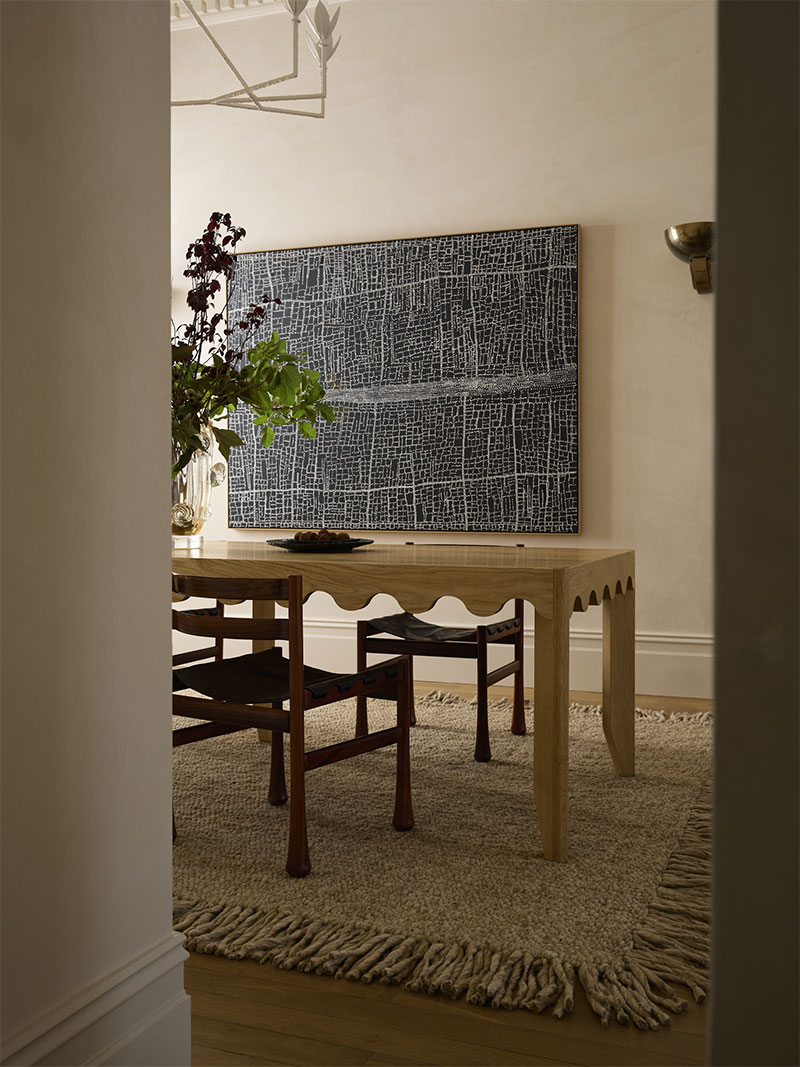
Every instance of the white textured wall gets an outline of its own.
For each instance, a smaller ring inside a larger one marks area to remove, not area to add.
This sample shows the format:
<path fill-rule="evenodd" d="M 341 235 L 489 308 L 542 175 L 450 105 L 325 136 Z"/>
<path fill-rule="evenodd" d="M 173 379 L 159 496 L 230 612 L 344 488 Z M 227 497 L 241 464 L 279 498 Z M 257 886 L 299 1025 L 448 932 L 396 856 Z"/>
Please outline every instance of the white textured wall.
<path fill-rule="evenodd" d="M 434 0 L 350 0 L 341 8 L 342 47 L 331 62 L 329 111 L 324 122 L 210 108 L 173 110 L 173 315 L 182 317 L 183 253 L 213 209 L 229 210 L 248 233 L 241 250 L 248 250 L 578 222 L 582 227 L 581 389 L 582 533 L 576 537 L 463 536 L 465 540 L 630 547 L 637 551 L 640 691 L 710 695 L 711 611 L 712 297 L 694 294 L 687 269 L 666 248 L 662 231 L 672 223 L 714 218 L 714 4 L 708 0 L 512 0 L 445 2 Z M 266 76 L 282 67 L 276 36 L 287 32 L 288 16 L 268 16 L 220 25 L 217 32 L 248 76 L 257 78 L 260 50 L 266 49 Z M 183 97 L 201 89 L 234 87 L 198 29 L 173 32 L 173 91 Z M 575 618 L 574 687 L 599 686 L 599 608 Z M 208 537 L 264 537 L 263 532 L 227 530 L 225 490 L 216 490 Z M 345 618 L 327 598 L 317 597 L 307 613 L 328 623 Z M 447 600 L 432 617 L 460 619 L 464 610 Z"/>
<path fill-rule="evenodd" d="M 166 3 L 62 1 L 2 3 L 2 385 L 3 620 L 2 758 L 2 1063 L 170 1064 L 188 1063 L 188 1000 L 182 992 L 182 947 L 171 927 L 169 632 L 165 581 L 170 560 L 168 528 L 152 519 L 168 509 L 168 427 L 169 29 Z"/>

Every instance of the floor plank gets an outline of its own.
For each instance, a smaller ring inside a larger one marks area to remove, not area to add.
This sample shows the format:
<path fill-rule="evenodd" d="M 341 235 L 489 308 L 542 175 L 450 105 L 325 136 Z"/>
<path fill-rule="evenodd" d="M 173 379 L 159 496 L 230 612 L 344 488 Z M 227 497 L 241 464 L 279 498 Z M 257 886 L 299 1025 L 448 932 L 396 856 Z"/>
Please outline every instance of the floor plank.
<path fill-rule="evenodd" d="M 481 1031 L 490 1037 L 491 1028 L 473 1028 L 467 1035 L 465 1026 L 448 1026 L 435 1033 L 431 1027 L 420 1029 L 404 1029 L 394 1024 L 393 1017 L 402 1014 L 396 1010 L 387 1017 L 381 1012 L 362 1011 L 366 1002 L 354 998 L 344 1001 L 351 1009 L 347 1015 L 319 1012 L 319 997 L 310 998 L 301 1008 L 290 1007 L 285 1003 L 264 1003 L 245 1000 L 235 992 L 215 993 L 196 991 L 191 998 L 204 1019 L 215 1019 L 224 1024 L 263 1030 L 271 1036 L 278 1034 L 285 1040 L 294 1039 L 300 1047 L 310 1040 L 334 1046 L 339 1050 L 335 1063 L 362 1063 L 374 1053 L 396 1050 L 398 1054 L 425 1060 L 431 1064 L 458 1064 L 491 1067 L 495 1065 L 556 1065 L 567 1061 L 554 1059 L 528 1039 L 521 1048 L 519 1042 L 505 1034 L 501 1045 L 516 1045 L 513 1049 L 486 1044 L 480 1038 Z"/>
<path fill-rule="evenodd" d="M 390 1065 L 390 1067 L 407 1067 L 425 1067 L 424 1060 L 414 1060 L 391 1055 L 378 1053 L 370 1057 L 366 1062 L 367 1067 L 378 1067 L 378 1065 Z"/>
<path fill-rule="evenodd" d="M 441 996 L 425 997 L 409 993 L 400 986 L 373 984 L 366 991 L 364 984 L 298 972 L 284 972 L 267 964 L 229 961 L 232 970 L 222 972 L 218 960 L 200 956 L 193 965 L 192 988 L 198 992 L 217 992 L 223 979 L 226 992 L 257 1005 L 267 1000 L 274 1007 L 308 1010 L 311 997 L 315 1013 L 393 1026 L 399 1029 L 444 1034 L 473 1042 L 525 1053 L 529 1052 L 531 1032 L 539 1032 L 551 1055 L 557 1051 L 550 1041 L 563 1039 L 565 1024 L 547 1012 L 539 1014 L 525 1011 L 505 1012 L 469 1004 L 463 999 L 452 1002 Z M 575 1008 L 569 1021 L 570 1037 L 586 1044 L 579 1058 L 591 1056 L 600 1064 L 605 1062 L 603 1050 L 590 1047 L 600 1039 L 604 1046 L 612 1040 L 615 1045 L 637 1049 L 646 1056 L 642 1033 L 635 1028 L 616 1025 L 606 1033 L 579 989 Z M 673 1029 L 670 1054 L 682 1060 L 702 1058 L 702 1047 L 693 1033 Z"/>
<path fill-rule="evenodd" d="M 261 1056 L 247 1055 L 208 1047 L 193 1041 L 192 1050 L 192 1067 L 281 1067 L 285 1061 L 268 1059 Z"/>
<path fill-rule="evenodd" d="M 294 1035 L 268 1031 L 264 1028 L 245 1025 L 219 1019 L 217 1015 L 205 1013 L 202 1009 L 192 1013 L 193 1047 L 193 1056 L 196 1043 L 209 1049 L 215 1048 L 229 1055 L 233 1053 L 250 1057 L 260 1063 L 276 1062 L 283 1065 L 298 1065 L 302 1067 L 358 1067 L 368 1059 L 366 1052 L 331 1042 L 317 1040 L 306 1034 L 301 1041 Z"/>
<path fill-rule="evenodd" d="M 671 1027 L 653 1032 L 613 1024 L 603 1028 L 579 991 L 574 1014 L 559 1021 L 547 1013 L 503 1012 L 440 997 L 415 995 L 402 988 L 359 983 L 277 969 L 268 964 L 192 955 L 186 966 L 186 988 L 192 998 L 193 1019 L 203 1018 L 205 1025 L 226 1027 L 222 1048 L 228 1052 L 274 1059 L 277 1052 L 292 1063 L 325 1064 L 367 1063 L 373 1055 L 392 1055 L 400 1067 L 403 1060 L 427 1064 L 473 1064 L 558 1063 L 612 1067 L 635 1064 L 639 1067 L 691 1067 L 705 1063 L 705 1037 Z M 704 1030 L 705 1007 L 690 1008 L 704 1019 L 697 1029 Z M 195 1032 L 195 1039 L 209 1045 L 210 1037 Z"/>

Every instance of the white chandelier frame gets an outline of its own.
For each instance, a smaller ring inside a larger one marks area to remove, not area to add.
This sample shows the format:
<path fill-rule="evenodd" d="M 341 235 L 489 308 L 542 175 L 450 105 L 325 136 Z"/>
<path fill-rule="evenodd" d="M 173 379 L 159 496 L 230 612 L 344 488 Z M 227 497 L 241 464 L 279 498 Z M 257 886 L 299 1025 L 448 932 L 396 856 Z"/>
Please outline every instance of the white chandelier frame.
<path fill-rule="evenodd" d="M 181 0 L 240 84 L 239 89 L 208 98 L 172 101 L 172 107 L 207 106 L 228 107 L 314 118 L 324 118 L 327 95 L 327 64 L 339 46 L 340 37 L 333 44 L 333 33 L 340 14 L 341 7 L 331 16 L 322 0 L 315 5 L 313 20 L 306 9 L 308 0 L 282 0 L 292 19 L 292 71 L 257 83 L 249 84 L 211 32 L 196 10 L 191 0 Z M 308 27 L 306 38 L 319 70 L 320 92 L 276 95 L 261 95 L 263 90 L 299 77 L 299 35 L 301 16 L 304 12 Z M 277 105 L 302 101 L 319 101 L 319 111 Z"/>

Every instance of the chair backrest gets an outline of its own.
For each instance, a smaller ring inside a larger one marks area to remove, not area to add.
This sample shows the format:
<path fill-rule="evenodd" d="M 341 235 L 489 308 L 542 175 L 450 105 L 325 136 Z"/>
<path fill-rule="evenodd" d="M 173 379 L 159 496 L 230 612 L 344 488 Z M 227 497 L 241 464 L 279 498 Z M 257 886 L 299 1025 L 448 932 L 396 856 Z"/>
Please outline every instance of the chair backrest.
<path fill-rule="evenodd" d="M 219 615 L 196 614 L 172 609 L 172 626 L 175 631 L 198 637 L 273 641 L 287 639 L 290 643 L 290 655 L 302 659 L 302 577 L 297 575 L 282 579 L 231 578 L 172 574 L 172 593 L 186 597 L 200 597 L 221 600 L 278 601 L 289 603 L 289 617 L 284 619 L 264 618 L 241 618 Z"/>

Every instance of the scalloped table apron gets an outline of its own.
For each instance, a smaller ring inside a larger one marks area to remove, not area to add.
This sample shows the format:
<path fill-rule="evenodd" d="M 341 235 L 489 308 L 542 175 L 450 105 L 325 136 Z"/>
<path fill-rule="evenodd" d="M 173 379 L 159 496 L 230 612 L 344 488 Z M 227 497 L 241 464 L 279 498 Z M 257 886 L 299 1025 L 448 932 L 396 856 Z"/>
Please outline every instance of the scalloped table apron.
<path fill-rule="evenodd" d="M 602 723 L 614 770 L 620 776 L 634 775 L 634 639 L 635 633 L 634 550 L 576 548 L 541 548 L 483 545 L 431 545 L 375 544 L 342 554 L 289 553 L 260 541 L 205 542 L 200 548 L 172 550 L 173 572 L 190 575 L 272 578 L 301 574 L 305 595 L 324 590 L 345 610 L 363 609 L 377 593 L 391 594 L 405 611 L 419 613 L 430 609 L 443 596 L 457 597 L 476 616 L 493 615 L 515 597 L 529 601 L 535 608 L 534 672 L 535 697 L 533 790 L 545 858 L 556 862 L 568 860 L 568 778 L 569 624 L 572 611 L 585 611 L 589 605 L 603 604 L 603 672 Z M 253 610 L 272 610 L 272 605 L 256 602 Z"/>

